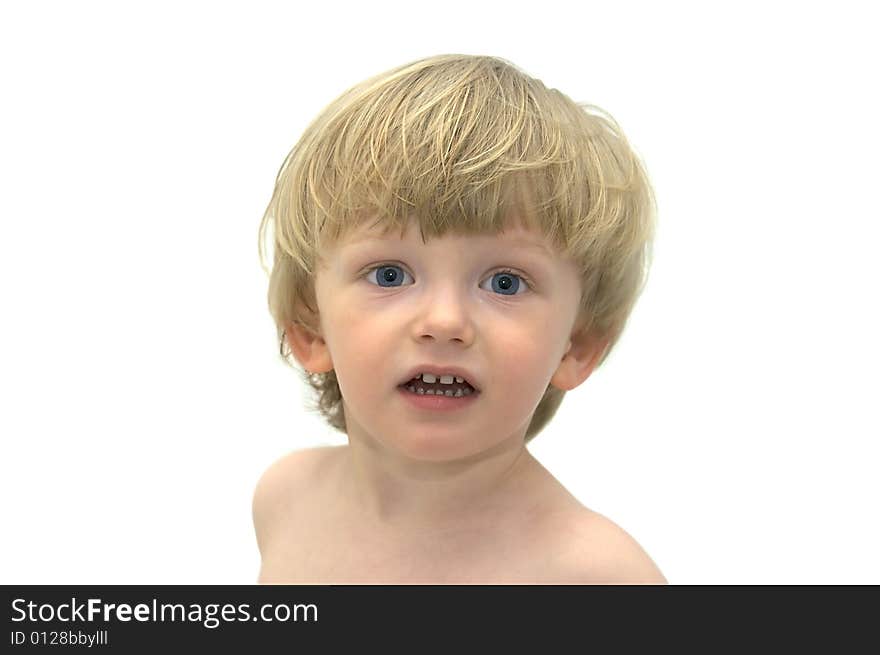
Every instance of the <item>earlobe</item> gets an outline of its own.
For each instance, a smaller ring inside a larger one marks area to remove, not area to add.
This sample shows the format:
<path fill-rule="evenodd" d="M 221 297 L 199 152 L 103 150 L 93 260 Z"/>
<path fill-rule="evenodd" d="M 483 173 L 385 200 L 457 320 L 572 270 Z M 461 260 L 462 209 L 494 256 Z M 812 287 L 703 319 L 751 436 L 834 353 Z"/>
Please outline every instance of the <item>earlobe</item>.
<path fill-rule="evenodd" d="M 296 323 L 287 324 L 284 336 L 296 360 L 310 373 L 324 373 L 333 369 L 333 363 L 326 343 L 322 336 L 303 325 Z"/>
<path fill-rule="evenodd" d="M 552 385 L 564 391 L 569 391 L 577 387 L 585 381 L 591 374 L 607 348 L 608 341 L 589 331 L 585 330 L 572 336 L 569 349 L 564 355 L 556 371 L 550 381 Z"/>

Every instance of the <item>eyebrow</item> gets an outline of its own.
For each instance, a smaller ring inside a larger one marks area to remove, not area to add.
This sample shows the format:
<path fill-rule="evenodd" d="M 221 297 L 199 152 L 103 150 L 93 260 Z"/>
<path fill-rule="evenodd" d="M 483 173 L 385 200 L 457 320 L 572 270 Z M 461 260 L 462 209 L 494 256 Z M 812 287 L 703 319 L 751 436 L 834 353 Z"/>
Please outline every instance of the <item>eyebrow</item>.
<path fill-rule="evenodd" d="M 540 242 L 532 241 L 519 238 L 510 239 L 502 238 L 504 245 L 514 247 L 537 250 L 543 253 L 549 257 L 555 257 L 554 253 L 544 244 Z M 347 244 L 348 246 L 373 242 L 386 243 L 390 240 L 389 237 L 362 236 L 351 240 Z"/>

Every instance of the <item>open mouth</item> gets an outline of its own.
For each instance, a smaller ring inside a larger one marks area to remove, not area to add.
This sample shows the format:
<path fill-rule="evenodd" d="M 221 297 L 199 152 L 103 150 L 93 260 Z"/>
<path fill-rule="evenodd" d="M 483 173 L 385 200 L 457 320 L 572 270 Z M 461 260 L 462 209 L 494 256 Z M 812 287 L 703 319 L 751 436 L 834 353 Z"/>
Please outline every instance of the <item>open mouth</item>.
<path fill-rule="evenodd" d="M 479 393 L 479 391 L 462 378 L 452 378 L 451 382 L 448 381 L 452 376 L 445 376 L 438 378 L 435 376 L 429 376 L 437 380 L 432 382 L 427 382 L 420 376 L 397 386 L 412 393 L 423 395 L 439 395 L 449 397 L 461 397 Z"/>

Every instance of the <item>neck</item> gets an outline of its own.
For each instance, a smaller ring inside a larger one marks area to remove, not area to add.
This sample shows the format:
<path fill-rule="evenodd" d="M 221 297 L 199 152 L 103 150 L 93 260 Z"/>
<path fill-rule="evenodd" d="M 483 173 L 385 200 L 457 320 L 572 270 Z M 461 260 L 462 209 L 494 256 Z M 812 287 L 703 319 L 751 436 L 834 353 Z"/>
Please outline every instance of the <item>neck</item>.
<path fill-rule="evenodd" d="M 510 510 L 515 499 L 527 499 L 531 489 L 535 488 L 537 469 L 542 468 L 527 450 L 522 439 L 512 439 L 472 457 L 440 462 L 415 460 L 367 440 L 351 437 L 341 462 L 342 484 L 354 508 L 364 520 L 397 528 L 442 528 L 462 525 L 489 515 L 500 518 L 506 510 Z"/>

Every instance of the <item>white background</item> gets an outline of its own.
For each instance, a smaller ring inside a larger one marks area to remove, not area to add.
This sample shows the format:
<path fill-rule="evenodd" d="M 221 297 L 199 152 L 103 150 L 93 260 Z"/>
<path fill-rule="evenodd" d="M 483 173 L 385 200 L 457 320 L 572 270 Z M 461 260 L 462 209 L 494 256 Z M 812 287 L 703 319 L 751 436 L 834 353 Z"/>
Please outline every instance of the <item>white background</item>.
<path fill-rule="evenodd" d="M 574 98 L 609 110 L 644 160 L 657 192 L 660 228 L 650 281 L 623 338 L 603 369 L 567 397 L 555 419 L 530 449 L 580 500 L 632 533 L 674 584 L 735 583 L 879 583 L 877 363 L 878 114 L 876 25 L 858 3 L 796 3 L 462 2 L 429 3 L 6 2 L 0 10 L 0 264 L 3 316 L 0 337 L 0 494 L 0 583 L 253 583 L 260 563 L 251 525 L 251 493 L 261 472 L 283 453 L 306 446 L 344 443 L 344 437 L 305 413 L 299 377 L 280 363 L 266 300 L 267 279 L 257 257 L 257 228 L 281 162 L 308 122 L 340 92 L 366 77 L 421 57 L 453 52 L 501 56 Z"/>

